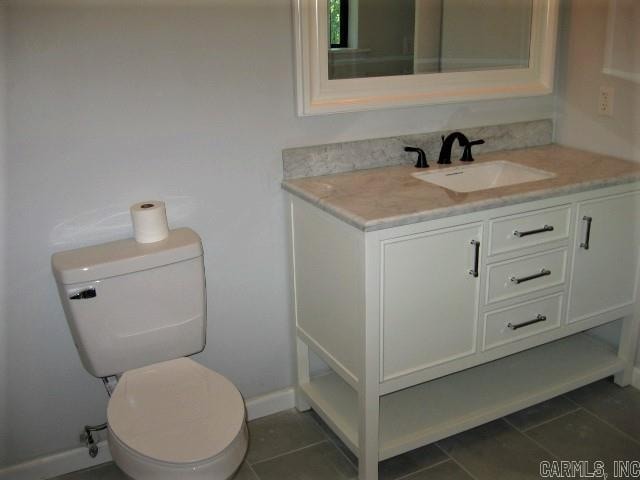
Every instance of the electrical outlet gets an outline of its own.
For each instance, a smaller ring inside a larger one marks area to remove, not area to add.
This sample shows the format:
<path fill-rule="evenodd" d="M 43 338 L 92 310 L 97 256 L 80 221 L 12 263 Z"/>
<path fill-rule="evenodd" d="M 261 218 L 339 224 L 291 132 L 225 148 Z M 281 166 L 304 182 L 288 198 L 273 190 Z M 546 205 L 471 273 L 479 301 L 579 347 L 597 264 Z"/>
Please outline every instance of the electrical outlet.
<path fill-rule="evenodd" d="M 601 115 L 612 117 L 614 112 L 613 106 L 614 104 L 614 96 L 615 92 L 613 87 L 602 86 L 600 89 L 599 98 L 598 113 Z"/>

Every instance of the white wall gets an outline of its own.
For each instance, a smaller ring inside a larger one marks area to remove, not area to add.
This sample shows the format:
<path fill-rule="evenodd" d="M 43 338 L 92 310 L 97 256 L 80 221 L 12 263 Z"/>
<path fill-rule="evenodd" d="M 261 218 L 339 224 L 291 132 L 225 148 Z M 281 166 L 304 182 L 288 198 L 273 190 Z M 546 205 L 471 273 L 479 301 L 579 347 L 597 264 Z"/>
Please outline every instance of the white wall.
<path fill-rule="evenodd" d="M 560 143 L 640 161 L 640 85 L 601 73 L 604 64 L 608 7 L 608 0 L 572 0 L 563 2 L 563 12 L 561 28 L 561 50 L 557 112 L 556 139 Z M 614 117 L 607 117 L 598 115 L 599 90 L 601 86 L 615 87 Z"/>
<path fill-rule="evenodd" d="M 0 431 L 10 431 L 9 463 L 74 446 L 83 424 L 104 421 L 106 398 L 100 383 L 83 370 L 69 334 L 50 271 L 49 257 L 55 251 L 131 235 L 127 207 L 138 199 L 159 198 L 168 201 L 171 226 L 191 225 L 203 237 L 206 259 L 209 314 L 209 342 L 198 360 L 232 378 L 247 398 L 292 384 L 292 344 L 284 194 L 280 191 L 282 149 L 288 147 L 551 117 L 554 98 L 544 97 L 305 118 L 295 117 L 290 0 L 200 0 L 201 6 L 166 7 L 78 7 L 70 8 L 12 7 L 9 11 L 9 215 L 8 222 L 10 343 L 9 424 L 0 425 Z M 148 1 L 131 0 L 130 4 L 154 4 Z"/>
<path fill-rule="evenodd" d="M 5 195 L 7 188 L 5 166 L 5 129 L 6 125 L 5 112 L 6 70 L 5 66 L 6 28 L 6 4 L 0 0 L 0 466 L 5 461 L 7 454 L 6 446 L 7 434 L 7 429 L 1 427 L 7 425 L 7 413 L 8 359 L 7 336 L 4 294 L 5 290 L 5 246 L 4 242 L 6 230 L 5 221 Z"/>

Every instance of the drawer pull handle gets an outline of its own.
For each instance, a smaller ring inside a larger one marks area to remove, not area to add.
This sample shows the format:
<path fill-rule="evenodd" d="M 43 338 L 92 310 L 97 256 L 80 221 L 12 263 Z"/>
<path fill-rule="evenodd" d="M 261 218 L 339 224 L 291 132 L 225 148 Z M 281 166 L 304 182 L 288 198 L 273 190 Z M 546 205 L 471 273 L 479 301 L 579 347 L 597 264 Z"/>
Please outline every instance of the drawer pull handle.
<path fill-rule="evenodd" d="M 479 277 L 479 267 L 480 245 L 480 241 L 474 240 L 472 240 L 470 244 L 474 246 L 474 264 L 473 269 L 469 270 L 469 274 L 475 278 Z"/>
<path fill-rule="evenodd" d="M 526 231 L 522 231 L 515 230 L 513 233 L 514 236 L 520 238 L 536 234 L 554 231 L 554 227 L 549 225 L 544 225 L 543 227 L 538 229 Z"/>
<path fill-rule="evenodd" d="M 543 277 L 551 275 L 551 271 L 547 269 L 542 269 L 540 272 L 535 274 L 524 277 L 516 278 L 518 277 L 511 277 L 510 280 L 513 283 L 518 284 L 526 282 Z"/>
<path fill-rule="evenodd" d="M 593 218 L 589 216 L 584 216 L 582 220 L 587 223 L 586 224 L 586 229 L 585 238 L 584 242 L 580 243 L 580 247 L 586 250 L 589 250 L 590 246 L 591 227 L 592 225 Z"/>
<path fill-rule="evenodd" d="M 546 321 L 548 317 L 538 314 L 536 318 L 519 324 L 515 324 L 509 323 L 507 325 L 508 328 L 514 331 L 527 326 Z"/>

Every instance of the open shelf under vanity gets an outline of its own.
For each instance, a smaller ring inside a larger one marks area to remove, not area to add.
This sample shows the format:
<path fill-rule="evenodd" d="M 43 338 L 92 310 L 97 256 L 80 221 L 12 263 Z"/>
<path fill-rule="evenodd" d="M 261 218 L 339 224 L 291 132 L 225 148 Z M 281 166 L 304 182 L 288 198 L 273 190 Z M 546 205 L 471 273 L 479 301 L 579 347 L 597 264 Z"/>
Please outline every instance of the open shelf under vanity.
<path fill-rule="evenodd" d="M 624 364 L 613 347 L 586 333 L 581 333 L 481 365 L 380 397 L 380 426 L 379 459 L 383 460 L 506 415 L 624 370 Z M 301 384 L 301 390 L 310 404 L 354 453 L 358 455 L 358 403 L 357 392 L 334 372 L 311 378 L 309 383 Z"/>

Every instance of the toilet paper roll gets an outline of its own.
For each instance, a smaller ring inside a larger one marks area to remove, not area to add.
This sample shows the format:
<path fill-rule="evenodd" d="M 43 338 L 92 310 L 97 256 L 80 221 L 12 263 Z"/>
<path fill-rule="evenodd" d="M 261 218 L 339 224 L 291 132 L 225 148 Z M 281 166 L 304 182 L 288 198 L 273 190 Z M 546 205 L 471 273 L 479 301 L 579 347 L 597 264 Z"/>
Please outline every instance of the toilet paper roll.
<path fill-rule="evenodd" d="M 152 243 L 166 239 L 169 233 L 166 211 L 164 202 L 160 201 L 146 201 L 132 205 L 130 209 L 133 225 L 134 235 L 137 242 L 142 243 Z"/>

